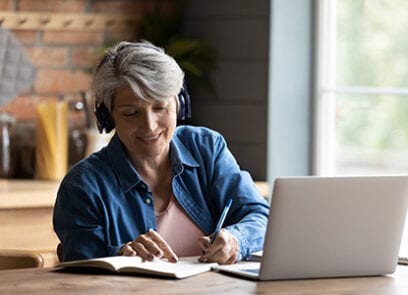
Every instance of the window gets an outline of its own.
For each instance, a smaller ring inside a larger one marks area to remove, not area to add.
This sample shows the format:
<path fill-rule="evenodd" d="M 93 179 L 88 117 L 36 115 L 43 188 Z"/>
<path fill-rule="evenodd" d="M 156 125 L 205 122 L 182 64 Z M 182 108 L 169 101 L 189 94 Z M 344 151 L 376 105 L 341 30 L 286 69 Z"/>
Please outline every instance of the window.
<path fill-rule="evenodd" d="M 318 127 L 316 169 L 318 174 L 336 175 L 359 174 L 385 174 L 408 173 L 408 37 L 408 0 L 322 0 L 319 7 L 320 21 L 319 47 L 318 102 Z"/>
<path fill-rule="evenodd" d="M 319 0 L 317 5 L 318 25 L 317 50 L 316 105 L 314 167 L 315 173 L 321 175 L 351 175 L 408 174 L 408 37 L 408 0 Z M 407 225 L 404 244 L 408 250 L 408 229 Z"/>

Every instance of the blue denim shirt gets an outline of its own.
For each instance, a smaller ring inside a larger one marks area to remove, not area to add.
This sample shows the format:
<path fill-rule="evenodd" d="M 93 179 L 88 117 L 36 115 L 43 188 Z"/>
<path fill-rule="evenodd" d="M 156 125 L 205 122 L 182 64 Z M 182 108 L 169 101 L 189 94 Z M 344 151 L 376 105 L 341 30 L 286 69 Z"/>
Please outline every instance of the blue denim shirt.
<path fill-rule="evenodd" d="M 115 134 L 109 144 L 104 148 L 76 164 L 63 179 L 59 188 L 55 205 L 53 219 L 54 229 L 64 246 L 63 257 L 64 261 L 116 255 L 123 244 L 132 240 L 151 229 L 156 229 L 153 196 L 148 186 L 139 175 L 128 159 L 123 145 Z M 228 148 L 224 139 L 219 133 L 202 127 L 178 126 L 170 144 L 170 157 L 173 175 L 172 184 L 174 196 L 194 222 L 208 235 L 213 232 L 224 206 L 229 198 L 233 198 L 232 206 L 223 226 L 238 239 L 240 252 L 238 260 L 244 259 L 251 253 L 262 249 L 269 210 L 269 206 L 259 193 L 249 173 L 241 170 Z"/>

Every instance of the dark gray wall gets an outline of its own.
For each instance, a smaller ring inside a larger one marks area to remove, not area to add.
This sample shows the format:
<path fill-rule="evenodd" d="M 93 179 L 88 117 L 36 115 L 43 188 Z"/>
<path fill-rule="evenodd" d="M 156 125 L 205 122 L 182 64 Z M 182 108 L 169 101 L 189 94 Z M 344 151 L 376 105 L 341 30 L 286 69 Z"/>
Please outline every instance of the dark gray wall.
<path fill-rule="evenodd" d="M 221 132 L 225 137 L 231 150 L 236 157 L 242 169 L 248 170 L 255 180 L 265 180 L 267 167 L 267 135 L 268 76 L 269 16 L 270 8 L 268 0 L 190 0 L 186 15 L 184 31 L 189 36 L 205 39 L 218 50 L 218 65 L 212 79 L 215 85 L 217 93 L 217 98 L 204 91 L 192 91 L 193 111 L 193 124 L 206 126 Z"/>

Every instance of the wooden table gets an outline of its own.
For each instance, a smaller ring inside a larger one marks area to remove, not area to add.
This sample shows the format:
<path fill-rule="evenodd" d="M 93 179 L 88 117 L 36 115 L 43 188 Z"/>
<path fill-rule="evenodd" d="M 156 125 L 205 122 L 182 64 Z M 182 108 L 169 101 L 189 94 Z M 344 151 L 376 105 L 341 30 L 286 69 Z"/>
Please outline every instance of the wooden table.
<path fill-rule="evenodd" d="M 259 282 L 238 278 L 214 272 L 203 273 L 196 276 L 180 280 L 166 279 L 137 276 L 85 274 L 63 273 L 51 268 L 14 270 L 10 271 L 0 271 L 0 294 L 126 294 L 235 294 L 314 294 L 338 294 L 357 295 L 362 294 L 379 295 L 408 294 L 408 267 L 399 266 L 395 274 L 388 276 L 352 278 L 272 281 Z"/>

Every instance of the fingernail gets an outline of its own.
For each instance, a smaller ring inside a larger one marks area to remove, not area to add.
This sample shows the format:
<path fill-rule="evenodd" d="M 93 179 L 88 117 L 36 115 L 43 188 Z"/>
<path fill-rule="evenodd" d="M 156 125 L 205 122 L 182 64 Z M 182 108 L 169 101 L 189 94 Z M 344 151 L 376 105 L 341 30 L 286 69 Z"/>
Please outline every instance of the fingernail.
<path fill-rule="evenodd" d="M 207 261 L 207 259 L 203 257 L 200 257 L 199 260 L 199 262 L 204 263 L 208 262 Z"/>
<path fill-rule="evenodd" d="M 149 254 L 147 258 L 147 260 L 152 261 L 154 260 L 155 256 L 151 254 Z"/>
<path fill-rule="evenodd" d="M 206 262 L 209 256 L 210 255 L 208 251 L 203 255 L 202 254 L 201 258 L 206 261 L 203 262 Z"/>

